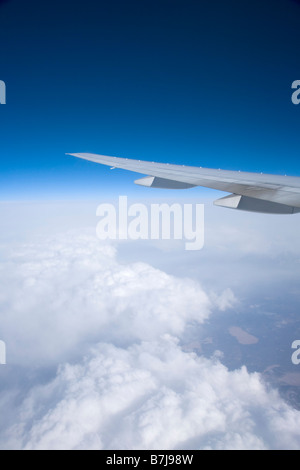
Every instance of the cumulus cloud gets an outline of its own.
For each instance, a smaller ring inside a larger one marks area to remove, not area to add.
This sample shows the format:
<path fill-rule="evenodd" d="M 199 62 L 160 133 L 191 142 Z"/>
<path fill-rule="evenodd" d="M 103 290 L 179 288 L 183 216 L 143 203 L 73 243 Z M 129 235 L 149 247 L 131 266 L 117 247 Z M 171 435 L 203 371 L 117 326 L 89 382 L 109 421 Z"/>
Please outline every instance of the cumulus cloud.
<path fill-rule="evenodd" d="M 230 308 L 238 304 L 238 301 L 232 290 L 230 288 L 226 288 L 220 295 L 218 295 L 213 292 L 211 293 L 211 297 L 214 301 L 217 306 L 220 310 L 221 311 L 225 311 Z"/>
<path fill-rule="evenodd" d="M 258 373 L 250 374 L 245 367 L 230 371 L 222 363 L 223 354 L 219 350 L 209 359 L 183 349 L 188 329 L 193 329 L 212 319 L 216 310 L 224 312 L 233 307 L 239 308 L 239 301 L 228 277 L 226 289 L 204 289 L 200 282 L 184 276 L 181 263 L 181 275 L 171 275 L 147 262 L 120 260 L 119 245 L 99 242 L 92 231 L 79 229 L 53 236 L 43 234 L 38 241 L 17 243 L 13 248 L 8 240 L 2 241 L 0 272 L 1 289 L 0 294 L 1 329 L 0 336 L 7 344 L 8 374 L 0 389 L 1 429 L 0 447 L 15 449 L 197 449 L 242 449 L 297 448 L 300 436 L 300 413 L 286 404 L 275 391 L 267 388 Z M 220 232 L 218 256 L 229 245 Z M 208 254 L 204 254 L 202 264 L 197 271 L 206 272 Z"/>
<path fill-rule="evenodd" d="M 0 308 L 2 313 L 1 326 L 2 335 L 6 340 L 11 362 L 18 363 L 32 363 L 38 359 L 39 363 L 68 359 L 71 352 L 92 341 L 104 340 L 108 338 L 116 344 L 130 344 L 135 341 L 155 339 L 165 333 L 180 336 L 189 322 L 201 323 L 208 318 L 213 303 L 198 283 L 190 279 L 182 279 L 167 274 L 144 263 L 121 264 L 117 261 L 115 248 L 109 245 L 104 245 L 92 235 L 72 233 L 61 237 L 48 239 L 39 244 L 23 245 L 9 255 L 0 268 L 0 278 L 2 286 L 0 297 Z M 214 301 L 218 304 L 218 296 Z"/>
<path fill-rule="evenodd" d="M 30 449 L 211 449 L 245 449 L 298 448 L 300 435 L 299 424 L 299 412 L 288 407 L 274 391 L 267 391 L 258 374 L 249 374 L 245 368 L 230 372 L 218 360 L 210 360 L 182 351 L 176 339 L 165 334 L 161 341 L 143 342 L 125 349 L 116 347 L 111 344 L 100 344 L 79 364 L 62 366 L 53 382 L 32 389 L 20 409 L 20 422 L 8 431 L 6 436 L 8 447 Z"/>

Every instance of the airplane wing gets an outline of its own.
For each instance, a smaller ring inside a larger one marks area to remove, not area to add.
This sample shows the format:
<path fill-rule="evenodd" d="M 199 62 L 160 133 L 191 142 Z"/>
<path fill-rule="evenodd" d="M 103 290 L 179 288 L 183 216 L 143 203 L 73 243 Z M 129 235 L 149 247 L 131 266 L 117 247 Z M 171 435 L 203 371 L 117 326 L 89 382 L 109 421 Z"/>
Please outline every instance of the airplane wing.
<path fill-rule="evenodd" d="M 124 169 L 145 175 L 146 177 L 136 180 L 135 183 L 144 186 L 157 188 L 176 189 L 185 189 L 197 186 L 201 186 L 227 192 L 231 194 L 215 201 L 214 204 L 219 206 L 248 211 L 278 214 L 292 214 L 300 211 L 300 177 L 285 176 L 245 172 L 213 169 L 164 163 L 159 163 L 85 153 L 74 153 L 69 155 L 116 168 Z"/>

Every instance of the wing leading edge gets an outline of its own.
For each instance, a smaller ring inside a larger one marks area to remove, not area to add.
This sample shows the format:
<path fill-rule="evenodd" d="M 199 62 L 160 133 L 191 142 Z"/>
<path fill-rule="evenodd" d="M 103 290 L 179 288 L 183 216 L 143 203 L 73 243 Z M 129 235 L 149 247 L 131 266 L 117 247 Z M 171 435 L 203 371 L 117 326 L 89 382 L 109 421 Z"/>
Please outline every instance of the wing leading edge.
<path fill-rule="evenodd" d="M 242 210 L 257 212 L 284 214 L 289 214 L 300 212 L 300 177 L 296 177 L 223 170 L 205 168 L 137 160 L 86 153 L 74 153 L 69 155 L 116 168 L 120 168 L 148 176 L 135 181 L 136 184 L 151 187 L 171 189 L 185 189 L 197 186 L 201 186 L 227 192 L 232 194 L 214 202 L 219 206 Z"/>

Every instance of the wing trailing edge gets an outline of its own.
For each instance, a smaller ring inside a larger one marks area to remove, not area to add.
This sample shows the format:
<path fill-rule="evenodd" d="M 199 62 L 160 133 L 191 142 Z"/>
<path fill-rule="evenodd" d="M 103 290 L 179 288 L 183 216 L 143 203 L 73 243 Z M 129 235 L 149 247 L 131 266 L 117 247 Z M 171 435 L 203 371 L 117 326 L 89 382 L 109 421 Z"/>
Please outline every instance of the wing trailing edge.
<path fill-rule="evenodd" d="M 269 214 L 292 214 L 300 212 L 300 208 L 298 208 L 284 204 L 254 198 L 235 194 L 231 194 L 233 195 L 226 196 L 218 200 L 214 201 L 214 205 L 222 207 L 240 210 L 252 212 L 257 212 Z"/>
<path fill-rule="evenodd" d="M 76 153 L 68 155 L 87 160 L 114 168 L 120 168 L 148 176 L 135 181 L 136 184 L 153 188 L 180 189 L 192 188 L 196 186 L 201 186 L 227 192 L 232 194 L 216 201 L 214 205 L 246 211 L 279 214 L 291 214 L 300 212 L 300 177 L 244 172 L 240 171 L 220 170 L 165 163 L 160 163 L 86 153 Z"/>

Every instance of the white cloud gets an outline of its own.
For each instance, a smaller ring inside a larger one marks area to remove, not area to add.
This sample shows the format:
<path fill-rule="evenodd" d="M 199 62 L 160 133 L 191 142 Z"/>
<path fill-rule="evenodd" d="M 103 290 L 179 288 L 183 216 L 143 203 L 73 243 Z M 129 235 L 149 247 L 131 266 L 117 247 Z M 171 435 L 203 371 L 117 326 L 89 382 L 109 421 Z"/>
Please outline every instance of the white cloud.
<path fill-rule="evenodd" d="M 238 301 L 232 290 L 230 288 L 226 288 L 220 295 L 216 295 L 213 291 L 210 296 L 213 301 L 220 311 L 225 311 L 230 308 L 237 305 Z"/>
<path fill-rule="evenodd" d="M 242 449 L 298 448 L 300 434 L 299 425 L 300 413 L 288 407 L 274 391 L 267 391 L 258 374 L 249 374 L 245 368 L 230 372 L 218 361 L 207 359 L 182 351 L 176 339 L 166 334 L 160 341 L 144 342 L 132 346 L 127 349 L 115 347 L 111 344 L 100 344 L 79 364 L 62 366 L 54 380 L 47 385 L 33 387 L 20 409 L 20 422 L 6 433 L 7 447 L 31 449 L 190 449 L 203 448 Z"/>
<path fill-rule="evenodd" d="M 185 260 L 191 260 L 191 254 L 180 254 L 179 276 L 173 276 L 144 262 L 120 261 L 115 245 L 101 244 L 89 230 L 72 231 L 58 236 L 40 236 L 40 242 L 18 243 L 17 248 L 5 239 L 0 268 L 0 299 L 1 325 L 0 338 L 6 341 L 8 367 L 12 368 L 6 382 L 0 390 L 1 430 L 0 448 L 93 448 L 98 449 L 229 448 L 297 448 L 299 441 L 300 413 L 286 404 L 275 391 L 268 390 L 258 374 L 249 374 L 245 368 L 230 372 L 222 363 L 222 352 L 218 351 L 210 360 L 183 351 L 180 343 L 185 341 L 186 330 L 213 318 L 216 309 L 226 312 L 231 307 L 239 308 L 235 284 L 231 282 L 229 261 L 233 255 L 235 271 L 242 282 L 242 273 L 249 273 L 244 254 L 258 255 L 264 245 L 252 246 L 253 236 L 244 250 L 241 236 L 246 227 L 233 237 L 239 244 L 229 249 L 232 232 L 216 233 L 215 254 L 209 242 L 207 251 L 193 257 L 197 270 L 205 278 L 210 270 L 213 281 L 210 285 L 225 287 L 206 291 L 199 282 L 183 276 Z M 240 255 L 243 262 L 243 272 L 238 271 Z M 12 375 L 20 373 L 21 378 L 17 383 Z M 24 375 L 30 375 L 25 384 Z M 52 372 L 59 365 L 57 373 Z"/>
<path fill-rule="evenodd" d="M 109 245 L 103 245 L 95 237 L 88 235 L 79 235 L 72 232 L 68 236 L 48 239 L 40 244 L 21 246 L 18 251 L 14 251 L 0 267 L 0 279 L 3 289 L 0 296 L 1 322 L 2 334 L 6 341 L 11 362 L 24 364 L 38 360 L 40 363 L 68 359 L 71 351 L 91 341 L 103 340 L 107 337 L 118 344 L 129 344 L 134 341 L 154 339 L 165 333 L 182 335 L 187 322 L 201 323 L 208 318 L 212 303 L 199 284 L 191 279 L 181 279 L 167 274 L 144 263 L 121 264 L 117 261 L 115 249 Z"/>

